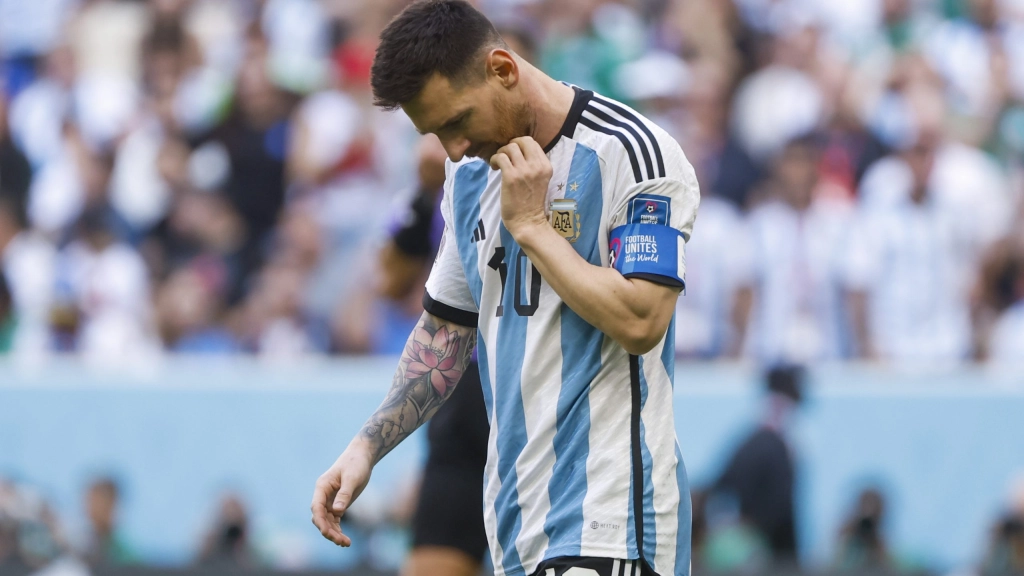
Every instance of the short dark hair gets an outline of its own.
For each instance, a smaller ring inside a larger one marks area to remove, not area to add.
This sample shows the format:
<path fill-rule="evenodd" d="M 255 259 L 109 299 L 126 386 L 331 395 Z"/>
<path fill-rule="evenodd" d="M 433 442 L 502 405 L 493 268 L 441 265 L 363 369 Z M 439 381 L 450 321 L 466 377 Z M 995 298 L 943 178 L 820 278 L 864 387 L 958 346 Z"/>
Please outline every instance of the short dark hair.
<path fill-rule="evenodd" d="M 490 21 L 470 4 L 462 0 L 420 0 L 410 5 L 392 20 L 382 33 L 371 70 L 371 83 L 375 105 L 384 109 L 393 110 L 417 97 L 430 77 L 436 73 L 457 83 L 471 78 L 472 64 L 482 49 L 489 46 L 504 47 L 504 43 Z"/>

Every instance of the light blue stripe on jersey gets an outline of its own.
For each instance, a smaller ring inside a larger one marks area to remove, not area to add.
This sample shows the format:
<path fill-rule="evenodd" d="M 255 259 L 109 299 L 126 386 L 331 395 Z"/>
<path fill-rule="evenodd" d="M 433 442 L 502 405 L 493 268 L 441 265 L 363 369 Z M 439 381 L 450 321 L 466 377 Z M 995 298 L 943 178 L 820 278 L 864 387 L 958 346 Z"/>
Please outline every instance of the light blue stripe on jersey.
<path fill-rule="evenodd" d="M 544 530 L 550 540 L 544 558 L 580 555 L 583 526 L 583 504 L 587 489 L 586 463 L 589 453 L 590 413 L 589 394 L 590 384 L 600 370 L 603 333 L 589 324 L 563 303 L 560 310 L 561 326 L 562 383 L 557 403 L 557 420 L 553 446 L 556 457 L 548 487 L 550 509 L 545 519 Z M 577 199 L 577 213 L 580 218 L 580 236 L 572 245 L 581 256 L 592 264 L 601 266 L 599 237 L 603 202 L 603 194 L 599 160 L 595 152 L 588 147 L 576 145 L 567 178 L 566 198 Z M 575 192 L 571 183 L 577 184 Z"/>
<path fill-rule="evenodd" d="M 489 165 L 481 160 L 461 165 L 457 170 L 452 187 L 452 198 L 455 238 L 468 285 L 478 309 L 480 305 L 482 290 L 482 280 L 479 275 L 477 245 L 472 241 L 472 231 L 475 230 L 480 217 L 480 198 L 487 185 L 489 169 Z"/>
<path fill-rule="evenodd" d="M 673 316 L 668 327 L 662 352 L 661 359 L 673 389 L 674 389 L 674 376 L 675 354 L 674 344 L 675 340 L 675 326 L 676 320 L 674 312 Z"/>
<path fill-rule="evenodd" d="M 652 475 L 653 467 L 653 460 L 646 441 L 646 432 L 644 423 L 641 417 L 640 424 L 640 440 L 643 470 L 643 531 L 643 556 L 649 563 L 653 563 L 656 552 L 657 540 L 656 519 L 653 502 L 654 496 L 654 488 Z M 638 356 L 641 397 L 641 415 L 648 396 L 648 386 L 644 371 L 644 356 Z"/>
<path fill-rule="evenodd" d="M 676 564 L 672 573 L 676 576 L 688 576 L 690 572 L 691 550 L 691 532 L 692 514 L 690 494 L 687 474 L 678 442 L 675 442 L 675 455 L 677 459 L 677 482 L 679 489 L 678 520 L 676 550 Z"/>
<path fill-rule="evenodd" d="M 498 478 L 501 483 L 494 504 L 498 522 L 496 536 L 503 553 L 502 566 L 510 573 L 521 569 L 521 559 L 515 543 L 522 527 L 522 513 L 518 500 L 516 461 L 526 444 L 527 439 L 522 394 L 522 369 L 525 355 L 527 324 L 529 317 L 518 315 L 514 304 L 517 287 L 515 270 L 517 261 L 520 257 L 520 248 L 502 222 L 500 226 L 501 244 L 505 249 L 505 260 L 508 270 L 502 305 L 505 313 L 499 320 L 496 345 L 500 351 L 496 356 L 496 380 L 502 385 L 497 387 L 494 401 L 497 423 Z M 528 302 L 529 293 L 520 296 L 522 302 Z M 529 271 L 524 269 L 522 273 L 526 275 Z"/>

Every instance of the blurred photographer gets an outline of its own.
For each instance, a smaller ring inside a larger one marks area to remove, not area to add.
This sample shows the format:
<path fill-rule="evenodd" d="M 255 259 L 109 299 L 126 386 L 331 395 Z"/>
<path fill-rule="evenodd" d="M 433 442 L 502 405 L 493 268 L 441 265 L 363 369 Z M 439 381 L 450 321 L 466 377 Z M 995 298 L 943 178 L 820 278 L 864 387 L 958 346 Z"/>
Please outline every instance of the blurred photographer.
<path fill-rule="evenodd" d="M 881 491 L 869 487 L 861 492 L 851 515 L 844 524 L 840 532 L 836 566 L 839 571 L 883 571 L 893 567 L 882 531 L 885 517 L 885 501 Z"/>
<path fill-rule="evenodd" d="M 1017 574 L 1024 573 L 1024 477 L 1018 480 L 1011 496 L 1010 510 L 997 522 L 992 531 L 988 551 L 982 563 L 980 574 L 984 576 L 992 576 L 1006 574 Z"/>

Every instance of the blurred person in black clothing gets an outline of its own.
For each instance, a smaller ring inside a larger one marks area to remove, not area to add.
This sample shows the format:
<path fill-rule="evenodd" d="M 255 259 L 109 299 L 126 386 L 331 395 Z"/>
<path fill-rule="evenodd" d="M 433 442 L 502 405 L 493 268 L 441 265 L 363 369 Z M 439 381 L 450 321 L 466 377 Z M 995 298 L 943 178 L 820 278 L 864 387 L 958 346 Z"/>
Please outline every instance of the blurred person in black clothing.
<path fill-rule="evenodd" d="M 15 327 L 15 320 L 13 312 L 13 305 L 10 290 L 6 279 L 2 270 L 0 270 L 0 354 L 4 354 L 10 351 L 12 346 Z"/>
<path fill-rule="evenodd" d="M 285 202 L 285 158 L 287 149 L 288 119 L 294 105 L 294 98 L 274 84 L 267 71 L 265 40 L 256 29 L 249 33 L 247 51 L 237 83 L 236 101 L 226 120 L 202 140 L 219 142 L 224 148 L 230 161 L 230 173 L 225 188 L 226 197 L 244 220 L 247 234 L 243 250 L 242 277 L 247 277 L 262 265 L 264 245 L 278 220 Z M 231 302 L 236 302 L 242 294 L 231 294 Z"/>
<path fill-rule="evenodd" d="M 32 168 L 26 156 L 12 139 L 7 120 L 8 102 L 1 83 L 0 86 L 0 198 L 6 197 L 11 199 L 19 206 L 23 207 L 27 201 L 28 193 L 32 178 Z"/>
<path fill-rule="evenodd" d="M 980 571 L 983 576 L 992 576 L 1008 574 L 1024 574 L 1024 478 L 1017 482 L 1012 495 L 1010 508 L 998 521 L 992 529 L 990 543 Z"/>
<path fill-rule="evenodd" d="M 851 515 L 844 523 L 840 532 L 836 568 L 843 571 L 884 571 L 892 568 L 890 557 L 883 533 L 886 506 L 883 494 L 878 489 L 870 488 L 861 492 Z"/>
<path fill-rule="evenodd" d="M 220 568 L 250 568 L 256 565 L 256 557 L 249 543 L 249 527 L 248 516 L 245 506 L 239 497 L 234 495 L 226 495 L 221 502 L 219 511 L 211 529 L 206 535 L 198 561 L 200 565 L 212 566 Z"/>
<path fill-rule="evenodd" d="M 739 446 L 730 459 L 724 471 L 713 485 L 711 492 L 736 499 L 741 519 L 761 534 L 771 550 L 775 564 L 795 564 L 797 560 L 797 544 L 794 505 L 794 455 L 786 436 L 788 426 L 803 397 L 803 369 L 794 365 L 772 368 L 767 375 L 768 390 L 766 413 L 759 427 Z"/>

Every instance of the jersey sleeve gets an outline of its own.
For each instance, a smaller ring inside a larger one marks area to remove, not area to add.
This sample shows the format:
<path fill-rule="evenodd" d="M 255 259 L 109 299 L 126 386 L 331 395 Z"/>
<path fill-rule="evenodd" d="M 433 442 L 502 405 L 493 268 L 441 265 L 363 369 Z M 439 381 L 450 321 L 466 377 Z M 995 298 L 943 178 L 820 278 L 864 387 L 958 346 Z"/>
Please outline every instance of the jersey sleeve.
<path fill-rule="evenodd" d="M 445 182 L 444 194 L 441 211 L 444 221 L 444 228 L 437 254 L 425 287 L 423 306 L 425 311 L 444 320 L 468 327 L 476 327 L 478 323 L 478 308 L 470 290 L 461 259 L 452 224 L 451 200 L 453 193 L 451 189 L 452 177 Z M 452 176 L 451 163 L 447 162 L 446 168 Z"/>
<path fill-rule="evenodd" d="M 666 176 L 637 182 L 625 181 L 620 187 L 621 193 L 615 195 L 615 210 L 609 221 L 609 243 L 610 265 L 628 278 L 640 278 L 656 283 L 679 288 L 685 288 L 685 245 L 690 239 L 700 199 L 697 181 L 693 169 L 675 142 L 666 137 L 659 139 L 665 152 Z"/>

